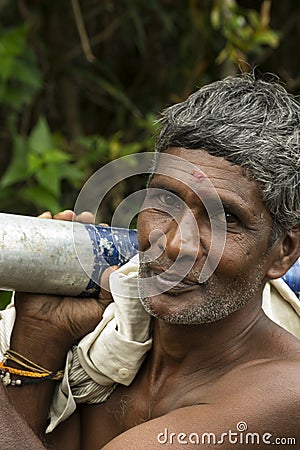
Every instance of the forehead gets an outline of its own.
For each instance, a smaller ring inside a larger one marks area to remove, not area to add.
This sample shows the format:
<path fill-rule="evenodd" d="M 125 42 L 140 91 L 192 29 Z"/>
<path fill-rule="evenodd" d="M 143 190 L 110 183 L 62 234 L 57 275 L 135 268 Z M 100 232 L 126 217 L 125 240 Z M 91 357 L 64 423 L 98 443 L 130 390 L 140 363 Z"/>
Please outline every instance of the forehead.
<path fill-rule="evenodd" d="M 222 198 L 233 198 L 247 204 L 251 207 L 266 210 L 265 206 L 261 199 L 259 184 L 254 181 L 249 179 L 241 167 L 233 164 L 221 157 L 215 157 L 202 150 L 187 149 L 174 147 L 169 149 L 160 155 L 157 166 L 150 185 L 162 182 L 165 185 L 180 190 L 189 188 L 198 193 L 205 193 L 216 192 Z"/>

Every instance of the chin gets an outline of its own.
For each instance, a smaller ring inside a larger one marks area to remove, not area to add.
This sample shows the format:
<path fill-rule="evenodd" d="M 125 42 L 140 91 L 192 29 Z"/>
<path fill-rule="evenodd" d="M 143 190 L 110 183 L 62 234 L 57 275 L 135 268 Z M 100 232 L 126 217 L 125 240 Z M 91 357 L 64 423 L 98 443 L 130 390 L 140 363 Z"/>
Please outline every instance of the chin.
<path fill-rule="evenodd" d="M 248 303 L 247 299 L 239 297 L 239 301 L 233 301 L 232 298 L 230 300 L 224 301 L 224 296 L 209 298 L 203 303 L 199 303 L 199 297 L 198 300 L 190 298 L 187 302 L 180 299 L 180 296 L 170 295 L 166 293 L 150 297 L 141 295 L 141 302 L 145 310 L 152 316 L 169 324 L 191 326 L 204 326 L 218 322 L 228 317 L 237 311 L 241 309 Z"/>

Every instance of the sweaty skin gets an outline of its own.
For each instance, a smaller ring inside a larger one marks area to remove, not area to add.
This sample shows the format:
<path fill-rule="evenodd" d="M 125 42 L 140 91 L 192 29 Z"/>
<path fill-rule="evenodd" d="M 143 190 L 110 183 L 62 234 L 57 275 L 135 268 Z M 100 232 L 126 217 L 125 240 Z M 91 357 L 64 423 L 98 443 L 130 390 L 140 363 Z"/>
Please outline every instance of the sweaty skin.
<path fill-rule="evenodd" d="M 183 168 L 176 168 L 176 177 L 172 176 L 172 167 L 167 167 L 166 174 L 153 175 L 150 185 L 166 192 L 152 199 L 147 208 L 140 213 L 138 224 L 139 245 L 143 253 L 149 249 L 160 256 L 158 260 L 143 264 L 141 270 L 142 303 L 154 317 L 153 324 L 154 343 L 134 381 L 129 387 L 119 386 L 104 404 L 85 405 L 52 434 L 51 441 L 55 449 L 71 450 L 140 450 L 173 449 L 198 447 L 195 443 L 198 436 L 202 448 L 209 450 L 218 441 L 222 449 L 267 449 L 274 442 L 277 449 L 288 448 L 282 437 L 300 440 L 300 344 L 298 340 L 268 319 L 261 309 L 262 291 L 266 280 L 280 277 L 300 257 L 299 229 L 284 233 L 271 245 L 271 218 L 260 196 L 259 186 L 245 176 L 241 169 L 220 158 L 211 156 L 204 151 L 173 148 L 167 151 L 192 163 L 209 178 L 224 207 L 227 226 L 224 250 L 216 270 L 206 282 L 199 284 L 198 279 L 206 259 L 212 239 L 210 219 L 199 196 L 188 186 L 187 177 L 195 178 Z M 80 319 L 70 316 L 70 299 L 56 299 L 60 315 L 49 317 L 40 325 L 47 296 L 26 296 L 26 302 L 16 304 L 20 311 L 13 337 L 13 349 L 22 353 L 27 349 L 32 359 L 52 369 L 60 368 L 66 351 L 74 340 L 69 323 Z M 179 257 L 184 269 L 193 260 L 193 264 L 183 283 L 176 288 L 150 296 L 143 292 L 143 277 L 159 276 Z M 38 389 L 44 400 L 39 403 L 39 413 L 33 409 L 29 413 L 36 432 L 43 432 L 46 413 L 52 393 L 51 388 L 40 384 Z M 198 227 L 200 239 L 189 232 L 192 216 Z M 22 391 L 29 403 L 36 400 L 36 390 Z M 54 343 L 50 347 L 50 353 L 40 356 L 41 346 L 50 340 Z M 158 237 L 150 241 L 149 236 L 154 229 L 162 229 L 165 238 Z M 254 445 L 245 445 L 246 433 L 253 433 L 246 439 L 255 439 Z M 167 206 L 176 211 L 176 217 L 168 214 Z M 204 433 L 211 433 L 205 439 L 201 442 Z M 19 401 L 15 396 L 14 401 L 17 407 Z M 68 316 L 67 327 L 63 319 Z M 24 332 L 29 326 L 30 334 Z M 182 208 L 183 201 L 188 208 Z"/>

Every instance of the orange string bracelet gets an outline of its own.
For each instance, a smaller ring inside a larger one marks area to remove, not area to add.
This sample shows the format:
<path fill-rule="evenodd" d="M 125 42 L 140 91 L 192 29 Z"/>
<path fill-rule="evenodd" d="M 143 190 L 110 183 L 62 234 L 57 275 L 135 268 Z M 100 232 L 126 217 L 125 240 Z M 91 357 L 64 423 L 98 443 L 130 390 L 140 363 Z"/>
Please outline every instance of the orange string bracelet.
<path fill-rule="evenodd" d="M 0 381 L 5 386 L 9 385 L 13 386 L 42 381 L 51 380 L 55 381 L 59 380 L 63 378 L 64 371 L 62 370 L 55 372 L 50 371 L 35 363 L 31 361 L 27 358 L 16 352 L 11 350 L 7 350 L 4 355 L 4 360 L 0 364 Z M 8 360 L 10 360 L 29 370 L 24 370 L 13 367 L 6 365 Z M 20 379 L 12 379 L 10 375 L 16 375 L 22 378 Z"/>
<path fill-rule="evenodd" d="M 13 374 L 25 377 L 33 377 L 40 378 L 44 377 L 49 376 L 49 373 L 44 372 L 39 372 L 27 371 L 14 368 L 10 367 L 5 365 L 5 360 L 0 362 L 0 369 L 1 369 L 12 374 Z"/>
<path fill-rule="evenodd" d="M 48 373 L 37 373 L 28 371 L 24 371 L 10 367 L 6 366 L 3 362 L 0 362 L 0 382 L 5 386 L 11 385 L 12 386 L 20 386 L 25 384 L 32 383 L 49 380 L 54 381 L 60 380 L 63 376 L 63 371 L 59 371 L 54 373 L 46 374 Z M 21 376 L 21 379 L 15 379 L 11 378 L 11 375 L 17 375 Z"/>

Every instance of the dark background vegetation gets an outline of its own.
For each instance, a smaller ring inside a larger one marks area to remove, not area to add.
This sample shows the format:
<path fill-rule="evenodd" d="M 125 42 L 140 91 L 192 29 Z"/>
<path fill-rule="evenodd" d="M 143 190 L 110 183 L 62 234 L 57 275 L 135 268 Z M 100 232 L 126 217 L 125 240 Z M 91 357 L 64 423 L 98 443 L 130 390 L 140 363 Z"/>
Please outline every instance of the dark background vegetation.
<path fill-rule="evenodd" d="M 49 209 L 54 213 L 65 208 L 72 208 L 80 189 L 93 172 L 106 163 L 126 154 L 152 150 L 155 130 L 155 119 L 163 107 L 184 99 L 197 88 L 209 82 L 240 71 L 250 71 L 255 67 L 258 72 L 273 72 L 280 76 L 289 91 L 295 94 L 300 93 L 300 55 L 299 48 L 300 26 L 300 2 L 295 0 L 54 0 L 0 0 L 0 211 L 34 215 Z M 140 180 L 134 179 L 120 183 L 104 205 L 101 219 L 109 221 L 111 213 L 124 196 L 140 187 Z"/>

